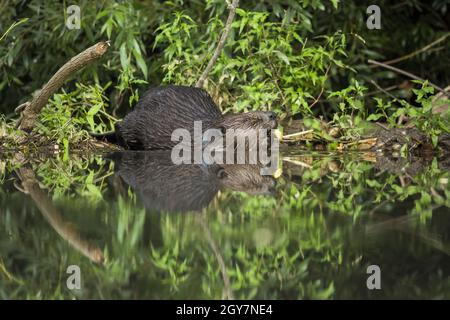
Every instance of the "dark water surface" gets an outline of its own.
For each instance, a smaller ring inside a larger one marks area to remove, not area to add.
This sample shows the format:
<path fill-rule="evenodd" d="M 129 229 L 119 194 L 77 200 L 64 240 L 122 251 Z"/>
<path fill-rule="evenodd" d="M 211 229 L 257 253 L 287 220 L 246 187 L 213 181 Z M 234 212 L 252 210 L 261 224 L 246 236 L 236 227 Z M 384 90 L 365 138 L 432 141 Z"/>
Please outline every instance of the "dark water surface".
<path fill-rule="evenodd" d="M 79 156 L 36 159 L 18 169 L 13 163 L 2 162 L 0 168 L 3 178 L 0 193 L 0 298 L 38 298 L 201 299 L 234 298 L 243 299 L 309 299 L 450 298 L 450 201 L 449 172 L 435 159 L 378 158 L 370 153 L 337 155 L 321 153 L 300 154 L 291 150 L 283 150 L 282 171 L 274 177 L 259 175 L 259 167 L 250 165 L 217 166 L 171 165 L 165 153 L 124 153 L 111 156 Z M 67 286 L 67 267 L 77 265 L 81 274 L 81 289 L 71 290 Z M 380 269 L 381 289 L 369 290 L 367 267 L 375 264 Z"/>

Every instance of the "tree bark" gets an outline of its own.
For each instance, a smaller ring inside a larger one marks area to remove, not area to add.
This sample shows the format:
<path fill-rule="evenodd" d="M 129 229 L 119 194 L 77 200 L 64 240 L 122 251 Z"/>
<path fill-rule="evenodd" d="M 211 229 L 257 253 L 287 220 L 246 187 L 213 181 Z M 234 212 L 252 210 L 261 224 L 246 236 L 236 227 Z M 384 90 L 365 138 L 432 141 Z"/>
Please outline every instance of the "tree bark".
<path fill-rule="evenodd" d="M 46 105 L 49 99 L 64 83 L 72 74 L 80 70 L 105 54 L 110 44 L 106 42 L 100 42 L 78 54 L 60 68 L 53 76 L 43 87 L 39 92 L 25 108 L 19 121 L 19 129 L 28 132 L 32 131 L 39 114 L 44 106 Z"/>

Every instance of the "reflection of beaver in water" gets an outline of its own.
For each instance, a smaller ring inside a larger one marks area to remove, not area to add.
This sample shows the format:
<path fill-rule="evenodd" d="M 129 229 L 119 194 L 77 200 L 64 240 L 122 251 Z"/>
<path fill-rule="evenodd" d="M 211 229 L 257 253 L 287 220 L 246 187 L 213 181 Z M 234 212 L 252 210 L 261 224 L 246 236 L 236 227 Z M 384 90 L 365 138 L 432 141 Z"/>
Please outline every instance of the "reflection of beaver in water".
<path fill-rule="evenodd" d="M 136 192 L 148 210 L 176 212 L 197 211 L 207 206 L 212 200 L 220 189 L 229 189 L 235 191 L 241 191 L 255 195 L 267 195 L 273 193 L 276 182 L 273 177 L 260 175 L 261 166 L 248 164 L 236 165 L 204 165 L 188 164 L 174 165 L 170 160 L 170 152 L 161 150 L 149 152 L 116 152 L 110 157 L 114 160 L 116 174 Z"/>
<path fill-rule="evenodd" d="M 178 143 L 171 140 L 171 136 L 175 129 L 187 129 L 193 138 L 194 121 L 202 121 L 202 130 L 217 129 L 223 132 L 229 129 L 273 129 L 277 127 L 276 115 L 272 112 L 257 111 L 240 114 L 222 115 L 219 109 L 207 92 L 202 89 L 190 87 L 169 85 L 153 88 L 147 91 L 137 104 L 133 111 L 126 116 L 121 123 L 116 124 L 115 134 L 110 135 L 95 135 L 99 138 L 103 137 L 111 141 L 115 141 L 127 149 L 138 150 L 161 149 L 170 149 Z"/>

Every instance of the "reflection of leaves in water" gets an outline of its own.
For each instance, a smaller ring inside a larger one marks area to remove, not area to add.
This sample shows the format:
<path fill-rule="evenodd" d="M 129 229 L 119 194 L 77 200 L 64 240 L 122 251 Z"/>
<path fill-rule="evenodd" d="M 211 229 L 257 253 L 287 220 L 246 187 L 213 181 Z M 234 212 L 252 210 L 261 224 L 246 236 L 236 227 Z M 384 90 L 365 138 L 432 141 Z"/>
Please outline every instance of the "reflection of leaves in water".
<path fill-rule="evenodd" d="M 448 186 L 449 172 L 440 170 L 434 160 L 413 175 L 375 168 L 378 164 L 348 155 L 337 157 L 291 154 L 291 158 L 307 165 L 299 166 L 292 161 L 283 163 L 283 175 L 279 179 L 274 197 L 252 196 L 241 192 L 221 191 L 205 211 L 206 223 L 223 259 L 235 298 L 329 298 L 372 297 L 365 286 L 366 267 L 371 264 L 381 264 L 383 275 L 383 290 L 379 297 L 449 297 L 448 273 L 450 262 L 447 253 L 450 243 L 448 212 L 450 191 Z M 51 191 L 63 215 L 105 250 L 105 266 L 95 266 L 71 248 L 52 231 L 25 196 L 12 190 L 11 181 L 7 178 L 0 194 L 0 205 L 5 211 L 0 217 L 0 244 L 3 264 L 9 275 L 24 285 L 19 287 L 12 281 L 1 282 L 0 296 L 6 298 L 69 298 L 74 295 L 65 288 L 65 268 L 70 264 L 79 264 L 83 272 L 83 288 L 78 297 L 89 298 L 223 298 L 224 284 L 217 258 L 206 238 L 195 214 L 162 214 L 144 209 L 132 190 L 120 185 L 110 173 L 112 168 L 107 161 L 95 158 L 87 160 L 68 159 L 71 163 L 65 165 L 58 161 L 44 161 L 39 173 L 41 183 Z M 93 187 L 82 187 L 87 179 Z"/>

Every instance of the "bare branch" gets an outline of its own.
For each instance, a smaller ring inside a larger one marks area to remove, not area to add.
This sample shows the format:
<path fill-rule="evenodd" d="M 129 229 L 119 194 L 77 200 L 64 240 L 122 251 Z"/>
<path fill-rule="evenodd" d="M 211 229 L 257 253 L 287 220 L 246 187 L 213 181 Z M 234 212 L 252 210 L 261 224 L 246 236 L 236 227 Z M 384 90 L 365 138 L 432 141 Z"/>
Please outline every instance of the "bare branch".
<path fill-rule="evenodd" d="M 322 95 L 324 91 L 325 83 L 324 83 L 321 88 L 321 90 L 319 94 L 315 99 L 309 106 L 309 110 L 310 109 L 316 104 L 319 102 Z M 327 77 L 331 67 L 331 63 L 327 68 L 324 76 L 325 76 L 326 79 Z"/>
<path fill-rule="evenodd" d="M 429 50 L 434 46 L 444 41 L 448 37 L 450 36 L 450 32 L 443 35 L 443 36 L 429 44 L 422 48 L 410 53 L 398 58 L 387 61 L 383 63 L 389 65 L 393 64 L 406 60 L 415 56 L 421 53 L 425 52 Z M 373 65 L 370 67 L 377 67 L 377 65 Z"/>
<path fill-rule="evenodd" d="M 373 80 L 369 81 L 380 91 L 378 92 L 382 92 L 396 101 L 398 101 L 398 100 L 395 96 L 390 93 L 385 89 L 384 89 L 380 86 Z"/>
<path fill-rule="evenodd" d="M 419 77 L 413 74 L 398 68 L 388 65 L 384 63 L 369 59 L 367 63 L 377 65 L 403 75 L 416 80 L 425 81 L 425 79 Z M 450 96 L 450 94 L 447 92 L 442 88 L 430 82 L 428 82 L 430 85 L 447 96 Z"/>
<path fill-rule="evenodd" d="M 236 9 L 239 3 L 239 0 L 234 0 L 229 6 L 229 14 L 226 22 L 225 27 L 218 44 L 215 50 L 213 55 L 198 81 L 197 80 L 196 87 L 202 88 L 208 75 L 215 64 L 225 44 L 231 29 L 232 23 L 234 19 Z"/>
<path fill-rule="evenodd" d="M 74 57 L 59 69 L 48 82 L 32 100 L 31 102 L 24 110 L 18 126 L 21 130 L 28 132 L 32 130 L 40 112 L 47 103 L 49 99 L 64 83 L 72 74 L 80 70 L 105 54 L 109 46 L 109 42 L 100 42 L 87 49 Z"/>

